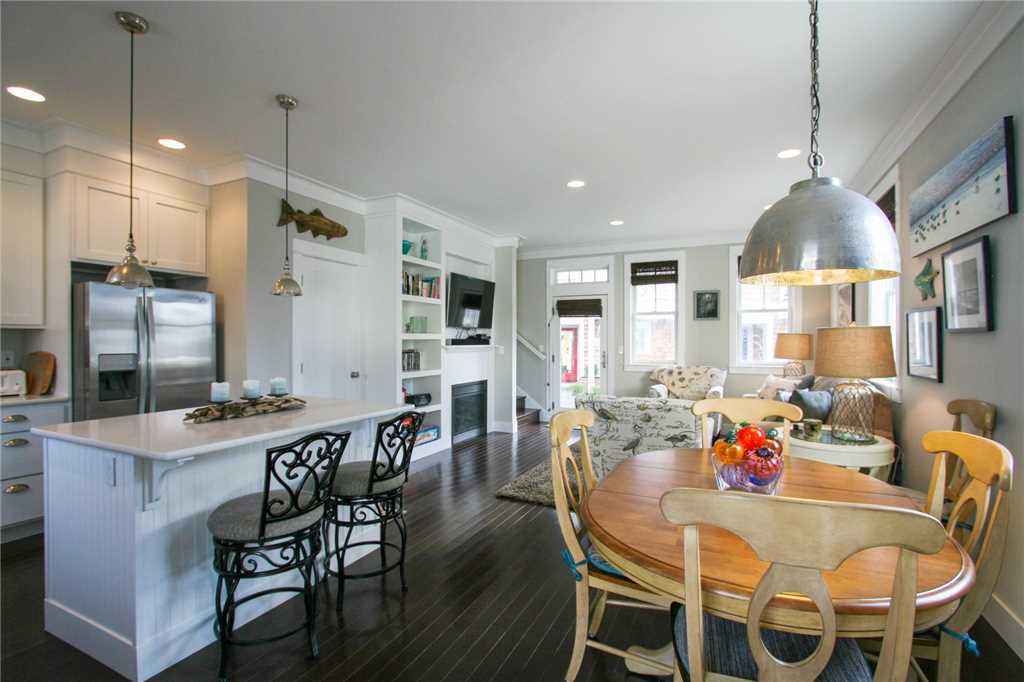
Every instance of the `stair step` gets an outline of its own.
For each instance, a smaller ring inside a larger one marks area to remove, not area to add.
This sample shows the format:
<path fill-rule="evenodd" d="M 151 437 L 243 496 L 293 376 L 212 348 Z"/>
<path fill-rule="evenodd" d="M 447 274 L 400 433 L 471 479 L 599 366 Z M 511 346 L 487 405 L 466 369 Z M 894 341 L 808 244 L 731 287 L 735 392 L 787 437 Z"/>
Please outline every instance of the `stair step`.
<path fill-rule="evenodd" d="M 522 412 L 525 408 L 526 396 L 518 396 L 516 402 L 517 412 Z"/>
<path fill-rule="evenodd" d="M 540 410 L 535 408 L 527 409 L 523 408 L 518 410 L 517 411 L 517 420 L 520 424 L 539 423 L 540 421 Z"/>

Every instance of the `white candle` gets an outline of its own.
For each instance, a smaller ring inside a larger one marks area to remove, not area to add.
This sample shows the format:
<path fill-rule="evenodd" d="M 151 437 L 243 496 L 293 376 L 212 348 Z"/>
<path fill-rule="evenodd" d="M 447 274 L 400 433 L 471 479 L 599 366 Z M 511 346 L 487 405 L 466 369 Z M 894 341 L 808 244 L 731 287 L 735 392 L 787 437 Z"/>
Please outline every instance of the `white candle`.
<path fill-rule="evenodd" d="M 242 398 L 253 399 L 261 396 L 261 385 L 259 380 L 255 380 L 247 379 L 242 382 Z"/>
<path fill-rule="evenodd" d="M 230 382 L 212 382 L 210 390 L 210 402 L 226 402 L 230 400 Z"/>
<path fill-rule="evenodd" d="M 288 391 L 286 378 L 282 377 L 275 377 L 270 379 L 269 383 L 271 395 L 279 396 L 287 394 Z"/>

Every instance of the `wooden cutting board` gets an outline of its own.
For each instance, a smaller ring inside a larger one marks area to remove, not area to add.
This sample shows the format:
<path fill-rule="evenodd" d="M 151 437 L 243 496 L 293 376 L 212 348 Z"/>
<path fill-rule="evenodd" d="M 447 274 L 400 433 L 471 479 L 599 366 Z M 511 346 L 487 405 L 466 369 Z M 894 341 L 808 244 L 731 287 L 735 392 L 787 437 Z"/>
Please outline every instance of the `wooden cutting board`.
<path fill-rule="evenodd" d="M 33 352 L 26 355 L 25 360 L 26 382 L 26 390 L 29 395 L 41 395 L 49 393 L 52 389 L 56 370 L 56 358 L 54 354 L 47 352 Z"/>

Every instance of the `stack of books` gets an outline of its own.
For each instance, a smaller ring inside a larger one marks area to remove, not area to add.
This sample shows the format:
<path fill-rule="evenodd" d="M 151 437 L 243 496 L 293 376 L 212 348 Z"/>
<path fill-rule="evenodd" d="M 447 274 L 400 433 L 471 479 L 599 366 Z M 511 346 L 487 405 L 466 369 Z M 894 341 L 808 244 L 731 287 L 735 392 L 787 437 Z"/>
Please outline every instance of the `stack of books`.
<path fill-rule="evenodd" d="M 403 295 L 410 295 L 431 298 L 440 298 L 440 289 L 439 278 L 436 276 L 425 276 L 405 271 L 402 272 L 402 291 Z"/>

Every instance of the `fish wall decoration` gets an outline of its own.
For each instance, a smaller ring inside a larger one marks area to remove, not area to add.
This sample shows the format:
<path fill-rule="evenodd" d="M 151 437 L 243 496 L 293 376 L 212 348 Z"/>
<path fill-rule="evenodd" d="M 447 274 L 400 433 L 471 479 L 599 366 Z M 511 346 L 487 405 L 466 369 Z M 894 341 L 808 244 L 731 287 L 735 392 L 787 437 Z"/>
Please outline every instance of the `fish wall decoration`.
<path fill-rule="evenodd" d="M 308 213 L 293 208 L 286 200 L 282 199 L 281 206 L 281 212 L 277 226 L 285 226 L 292 222 L 295 222 L 298 233 L 310 232 L 314 238 L 322 236 L 329 240 L 333 238 L 342 238 L 348 234 L 347 228 L 342 224 L 328 218 L 318 209 L 314 209 Z"/>

